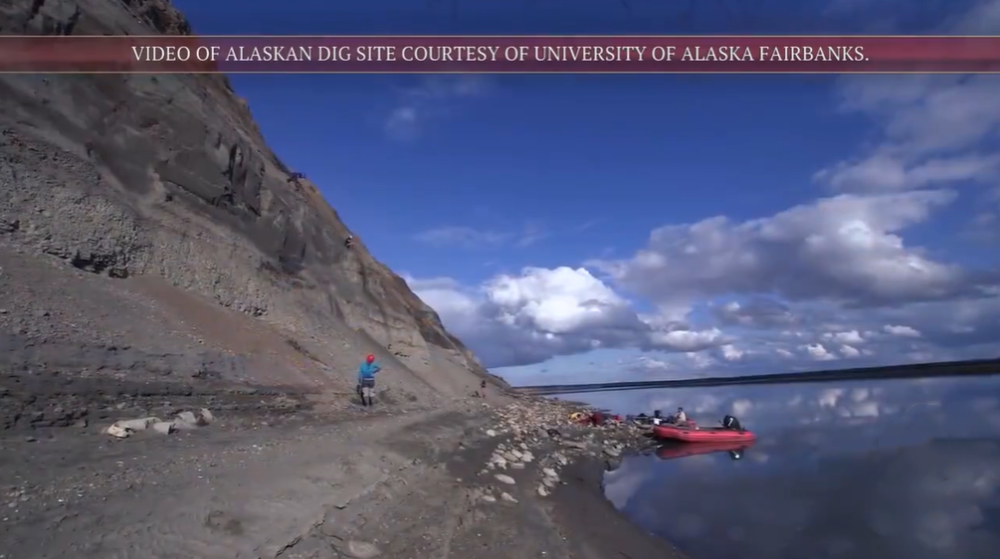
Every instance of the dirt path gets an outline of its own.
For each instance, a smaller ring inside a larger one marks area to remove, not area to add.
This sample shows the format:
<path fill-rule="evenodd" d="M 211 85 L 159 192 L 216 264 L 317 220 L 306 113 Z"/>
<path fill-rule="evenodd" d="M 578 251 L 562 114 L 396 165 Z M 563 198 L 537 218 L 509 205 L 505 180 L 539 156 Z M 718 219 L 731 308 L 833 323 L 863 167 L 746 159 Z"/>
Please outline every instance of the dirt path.
<path fill-rule="evenodd" d="M 2 482 L 6 500 L 0 513 L 0 553 L 5 559 L 84 558 L 118 559 L 197 558 L 437 558 L 487 559 L 536 557 L 603 559 L 609 557 L 664 559 L 674 556 L 668 546 L 630 528 L 598 494 L 599 466 L 580 463 L 549 498 L 536 493 L 544 454 L 554 450 L 538 448 L 539 461 L 503 470 L 511 483 L 497 481 L 501 471 L 486 468 L 498 445 L 513 444 L 499 429 L 498 413 L 472 402 L 449 409 L 338 421 L 292 421 L 286 425 L 228 430 L 220 426 L 169 437 L 143 436 L 64 452 L 60 467 L 44 469 L 45 461 L 57 462 L 54 449 L 73 446 L 49 441 L 6 440 L 2 452 L 23 456 L 15 463 L 4 463 Z"/>

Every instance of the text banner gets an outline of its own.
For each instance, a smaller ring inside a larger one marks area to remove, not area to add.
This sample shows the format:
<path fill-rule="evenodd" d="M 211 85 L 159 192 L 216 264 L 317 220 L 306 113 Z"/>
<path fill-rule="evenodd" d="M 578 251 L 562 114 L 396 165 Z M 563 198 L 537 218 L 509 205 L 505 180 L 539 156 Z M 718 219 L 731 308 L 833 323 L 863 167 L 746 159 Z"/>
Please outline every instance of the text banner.
<path fill-rule="evenodd" d="M 0 72 L 233 73 L 858 73 L 977 73 L 1000 72 L 1000 37 L 982 37 L 754 36 L 732 37 L 708 36 L 544 36 L 406 36 L 329 36 L 158 36 L 154 37 L 106 36 L 34 37 L 4 36 L 0 38 Z"/>

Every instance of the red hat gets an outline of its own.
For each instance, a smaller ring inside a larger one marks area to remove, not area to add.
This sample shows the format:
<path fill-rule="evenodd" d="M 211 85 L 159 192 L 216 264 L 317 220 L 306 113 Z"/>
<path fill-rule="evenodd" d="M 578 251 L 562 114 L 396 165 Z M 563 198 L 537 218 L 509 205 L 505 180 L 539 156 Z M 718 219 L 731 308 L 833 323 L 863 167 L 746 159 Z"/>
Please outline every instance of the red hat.
<path fill-rule="evenodd" d="M 370 363 L 374 362 L 375 358 L 376 357 L 372 354 L 369 354 L 366 359 L 366 363 Z"/>

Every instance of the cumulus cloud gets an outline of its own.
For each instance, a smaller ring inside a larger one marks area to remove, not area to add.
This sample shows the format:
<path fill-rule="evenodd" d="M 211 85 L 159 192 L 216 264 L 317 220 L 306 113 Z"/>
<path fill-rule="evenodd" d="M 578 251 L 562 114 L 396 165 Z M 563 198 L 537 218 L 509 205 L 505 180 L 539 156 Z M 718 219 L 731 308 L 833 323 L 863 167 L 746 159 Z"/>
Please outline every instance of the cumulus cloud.
<path fill-rule="evenodd" d="M 911 327 L 903 325 L 884 325 L 883 330 L 887 333 L 896 336 L 918 338 L 921 336 L 920 332 Z"/>
<path fill-rule="evenodd" d="M 719 329 L 698 330 L 679 323 L 659 323 L 646 321 L 637 314 L 631 303 L 585 269 L 564 267 L 549 269 L 528 267 L 516 275 L 498 275 L 477 288 L 465 288 L 453 280 L 405 278 L 412 290 L 440 314 L 444 323 L 476 351 L 487 366 L 498 367 L 536 363 L 558 355 L 566 355 L 604 348 L 632 348 L 678 352 L 690 352 L 720 345 L 727 339 Z"/>
<path fill-rule="evenodd" d="M 1000 326 L 994 318 L 1000 313 L 1000 298 L 963 298 L 880 308 L 814 309 L 802 313 L 787 329 L 739 322 L 697 327 L 687 323 L 637 313 L 632 302 L 585 269 L 564 267 L 554 269 L 528 268 L 515 275 L 500 275 L 472 288 L 449 278 L 405 278 L 413 290 L 440 314 L 446 326 L 476 352 L 488 367 L 520 366 L 599 349 L 632 348 L 650 353 L 599 368 L 602 379 L 633 379 L 651 375 L 692 377 L 701 375 L 756 374 L 823 368 L 988 357 L 1000 354 Z M 570 377 L 577 378 L 584 372 L 577 365 Z"/>
<path fill-rule="evenodd" d="M 995 93 L 1000 87 L 1000 79 L 992 75 L 969 76 L 918 76 L 867 76 L 846 78 L 841 82 L 842 108 L 846 111 L 866 115 L 879 123 L 882 134 L 881 141 L 866 153 L 819 171 L 814 178 L 840 191 L 875 192 L 925 188 L 965 181 L 977 182 L 992 186 L 1000 175 L 1000 152 L 982 147 L 997 138 L 1000 127 L 1000 100 Z"/>
<path fill-rule="evenodd" d="M 826 361 L 835 359 L 835 356 L 829 352 L 825 346 L 821 343 L 813 343 L 802 346 L 802 347 L 812 359 L 819 361 Z"/>
<path fill-rule="evenodd" d="M 732 301 L 716 306 L 713 310 L 717 318 L 725 324 L 736 326 L 769 328 L 778 327 L 787 327 L 802 319 L 793 314 L 790 308 L 786 303 L 770 298 L 755 296 L 746 302 Z"/>
<path fill-rule="evenodd" d="M 906 246 L 900 232 L 927 219 L 933 210 L 950 203 L 955 195 L 948 191 L 918 191 L 870 196 L 843 195 L 801 205 L 767 218 L 736 222 L 721 216 L 686 225 L 669 225 L 653 231 L 646 248 L 624 261 L 599 261 L 594 263 L 617 283 L 660 304 L 669 306 L 701 296 L 773 293 L 789 300 L 830 299 L 856 304 L 882 304 L 952 297 L 973 288 L 959 266 L 933 260 L 918 248 Z"/>

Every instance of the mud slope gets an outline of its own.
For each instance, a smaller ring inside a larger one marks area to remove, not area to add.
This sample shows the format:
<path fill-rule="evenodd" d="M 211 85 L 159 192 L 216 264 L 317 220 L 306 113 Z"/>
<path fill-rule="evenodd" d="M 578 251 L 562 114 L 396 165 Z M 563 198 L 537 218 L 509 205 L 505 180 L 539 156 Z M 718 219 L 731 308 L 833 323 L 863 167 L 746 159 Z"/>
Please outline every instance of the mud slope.
<path fill-rule="evenodd" d="M 7 75 L 0 82 L 0 366 L 24 369 L 39 365 L 107 371 L 156 369 L 162 375 L 214 376 L 268 384 L 292 384 L 350 390 L 358 357 L 374 350 L 386 365 L 385 382 L 413 401 L 467 393 L 483 378 L 499 384 L 395 273 L 373 258 L 361 241 L 348 251 L 342 243 L 350 231 L 309 181 L 290 181 L 290 172 L 266 144 L 247 106 L 223 76 Z M 0 34 L 188 34 L 192 30 L 182 14 L 164 0 L 0 0 Z"/>

